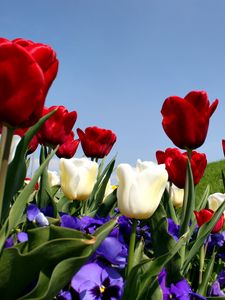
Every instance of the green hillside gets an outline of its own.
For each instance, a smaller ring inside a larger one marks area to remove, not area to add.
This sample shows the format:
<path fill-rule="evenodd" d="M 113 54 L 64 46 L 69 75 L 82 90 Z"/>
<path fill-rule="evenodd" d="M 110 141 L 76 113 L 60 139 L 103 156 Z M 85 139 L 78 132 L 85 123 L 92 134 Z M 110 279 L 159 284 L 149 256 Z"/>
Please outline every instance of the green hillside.
<path fill-rule="evenodd" d="M 225 175 L 225 160 L 221 160 L 219 161 L 213 162 L 208 164 L 205 171 L 204 175 L 199 183 L 196 188 L 196 198 L 197 202 L 198 200 L 204 192 L 206 188 L 206 187 L 209 183 L 210 189 L 210 194 L 217 192 L 220 192 L 225 193 L 221 172 L 222 169 Z"/>

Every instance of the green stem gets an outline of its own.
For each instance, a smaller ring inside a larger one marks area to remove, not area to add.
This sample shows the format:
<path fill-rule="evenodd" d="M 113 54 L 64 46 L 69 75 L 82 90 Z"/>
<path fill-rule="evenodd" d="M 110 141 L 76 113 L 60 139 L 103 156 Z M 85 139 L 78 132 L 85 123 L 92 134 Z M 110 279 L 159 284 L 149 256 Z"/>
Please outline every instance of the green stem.
<path fill-rule="evenodd" d="M 190 161 L 192 153 L 192 150 L 187 150 L 188 157 L 187 162 L 186 171 L 185 186 L 184 190 L 183 207 L 181 221 L 180 225 L 181 223 L 179 234 L 180 237 L 185 233 L 187 232 L 189 224 L 190 218 L 190 208 L 188 207 L 189 193 L 189 186 L 190 184 L 189 179 L 188 160 Z M 185 260 L 186 250 L 186 245 L 185 245 L 181 248 L 180 252 L 181 260 L 181 266 L 183 266 Z"/>
<path fill-rule="evenodd" d="M 135 245 L 136 237 L 137 220 L 136 219 L 132 219 L 132 229 L 130 238 L 129 249 L 128 260 L 127 273 L 127 277 L 128 277 L 133 266 L 134 256 Z"/>
<path fill-rule="evenodd" d="M 2 221 L 2 215 L 3 205 L 5 186 L 7 173 L 8 167 L 8 163 L 10 152 L 11 144 L 13 136 L 14 129 L 3 126 L 2 135 L 3 142 L 4 146 L 2 150 L 1 148 L 1 156 L 0 167 L 0 225 Z"/>
<path fill-rule="evenodd" d="M 2 127 L 2 132 L 0 142 L 0 167 L 1 169 L 1 165 L 3 154 L 3 153 L 6 141 L 7 131 L 7 127 L 5 126 Z"/>
<path fill-rule="evenodd" d="M 168 206 L 170 214 L 171 217 L 176 224 L 178 224 L 178 220 L 176 214 L 171 198 L 172 187 L 170 186 L 173 184 L 169 183 L 169 195 Z"/>
<path fill-rule="evenodd" d="M 203 270 L 204 266 L 205 254 L 204 244 L 203 244 L 200 250 L 200 259 L 199 274 L 199 286 L 200 286 L 202 282 Z"/>
<path fill-rule="evenodd" d="M 187 163 L 186 171 L 185 186 L 184 191 L 183 206 L 181 222 L 180 232 L 179 235 L 182 236 L 188 229 L 189 222 L 190 220 L 188 214 L 189 207 L 188 206 L 189 188 L 189 184 L 188 167 L 188 160 Z M 192 151 L 192 150 L 189 150 L 187 151 L 188 155 L 188 159 L 190 162 Z"/>

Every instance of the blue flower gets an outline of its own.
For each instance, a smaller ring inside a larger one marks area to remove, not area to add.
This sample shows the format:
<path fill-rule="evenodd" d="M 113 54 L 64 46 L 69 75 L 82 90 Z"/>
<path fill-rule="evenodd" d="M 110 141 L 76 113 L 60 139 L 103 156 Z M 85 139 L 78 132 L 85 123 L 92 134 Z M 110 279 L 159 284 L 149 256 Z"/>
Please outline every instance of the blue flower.
<path fill-rule="evenodd" d="M 73 277 L 71 283 L 72 288 L 79 294 L 80 300 L 118 300 L 122 298 L 123 288 L 123 279 L 119 273 L 112 268 L 95 263 L 88 263 L 81 268 Z"/>
<path fill-rule="evenodd" d="M 199 299 L 206 300 L 206 298 L 198 294 L 193 292 L 186 279 L 184 278 L 178 282 L 176 283 L 172 283 L 171 285 L 167 285 L 166 282 L 166 272 L 164 268 L 159 275 L 158 277 L 158 281 L 160 285 L 161 289 L 163 293 L 163 300 L 195 300 Z"/>
<path fill-rule="evenodd" d="M 48 226 L 49 224 L 48 220 L 45 216 L 35 204 L 29 204 L 27 208 L 27 219 L 32 222 L 34 222 L 39 226 Z"/>
<path fill-rule="evenodd" d="M 112 264 L 120 268 L 124 268 L 126 266 L 128 253 L 128 249 L 126 245 L 120 242 L 117 238 L 109 236 L 104 239 L 101 244 L 98 248 L 95 253 L 98 256 L 102 257 Z"/>

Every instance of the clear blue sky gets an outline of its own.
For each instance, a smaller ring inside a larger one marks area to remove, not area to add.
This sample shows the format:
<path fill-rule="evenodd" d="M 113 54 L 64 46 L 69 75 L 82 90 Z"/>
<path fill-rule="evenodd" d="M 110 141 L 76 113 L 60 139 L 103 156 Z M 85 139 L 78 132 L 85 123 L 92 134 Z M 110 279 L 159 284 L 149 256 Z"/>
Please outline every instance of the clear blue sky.
<path fill-rule="evenodd" d="M 28 0 L 12 1 L 8 0 L 1 3 L 0 16 L 0 36 L 10 39 L 21 37 L 49 44 L 55 49 L 60 62 L 58 75 L 46 100 L 46 106 L 57 105 L 65 105 L 68 109 L 78 111 L 78 119 L 73 130 L 79 127 L 83 129 L 94 125 L 112 130 L 117 134 L 118 140 L 110 156 L 118 153 L 117 162 L 136 163 L 137 158 L 144 160 L 155 160 L 155 151 L 174 146 L 165 134 L 161 125 L 162 118 L 160 112 L 164 99 L 171 95 L 185 96 L 188 92 L 195 89 L 207 91 L 211 102 L 218 97 L 220 105 L 212 117 L 206 143 L 197 151 L 206 153 L 209 162 L 223 158 L 221 139 L 225 137 L 225 0 L 197 0 L 138 0 L 46 0 L 32 1 Z M 81 147 L 76 156 L 82 156 Z"/>

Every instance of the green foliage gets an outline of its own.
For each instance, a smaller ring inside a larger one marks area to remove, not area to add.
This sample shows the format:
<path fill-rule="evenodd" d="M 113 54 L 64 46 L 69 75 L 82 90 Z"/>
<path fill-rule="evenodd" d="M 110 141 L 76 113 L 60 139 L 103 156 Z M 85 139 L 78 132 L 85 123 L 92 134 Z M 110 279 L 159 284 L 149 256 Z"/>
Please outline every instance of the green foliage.
<path fill-rule="evenodd" d="M 0 290 L 2 299 L 17 299 L 29 284 L 38 279 L 36 287 L 27 295 L 19 299 L 31 299 L 46 300 L 51 299 L 68 283 L 71 278 L 87 260 L 92 253 L 97 249 L 103 239 L 108 235 L 115 225 L 117 220 L 113 219 L 96 230 L 95 234 L 91 236 L 74 230 L 52 226 L 45 228 L 34 229 L 29 232 L 28 247 L 29 251 L 24 253 L 17 247 L 8 248 L 3 251 L 0 262 Z M 15 288 L 11 289 L 12 282 L 16 282 Z"/>
<path fill-rule="evenodd" d="M 201 180 L 199 184 L 196 187 L 196 202 L 199 203 L 200 199 L 202 196 L 207 186 L 208 184 L 210 189 L 210 194 L 217 192 L 225 193 L 221 172 L 223 170 L 225 173 L 225 160 L 219 160 L 221 161 L 212 162 L 207 165 L 204 175 Z"/>

